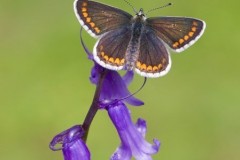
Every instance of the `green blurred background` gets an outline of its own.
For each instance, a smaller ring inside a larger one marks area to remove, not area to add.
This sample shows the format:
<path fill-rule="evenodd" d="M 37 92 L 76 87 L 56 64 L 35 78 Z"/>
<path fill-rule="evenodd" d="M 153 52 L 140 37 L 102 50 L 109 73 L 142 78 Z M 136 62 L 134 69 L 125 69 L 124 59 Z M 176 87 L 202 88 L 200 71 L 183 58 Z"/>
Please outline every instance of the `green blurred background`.
<path fill-rule="evenodd" d="M 73 1 L 45 0 L 38 1 L 24 0 L 18 1 L 0 0 L 0 159 L 11 160 L 45 160 L 62 159 L 62 152 L 53 152 L 47 147 L 54 135 L 74 125 L 82 122 L 91 103 L 95 87 L 89 83 L 88 76 L 93 63 L 88 61 L 80 43 L 79 36 L 80 25 L 74 14 L 72 5 Z M 183 1 L 173 0 L 132 0 L 130 1 L 137 9 L 142 7 L 146 10 L 172 2 L 173 6 L 153 12 L 149 15 L 154 16 L 160 15 L 197 17 L 206 21 L 207 27 L 203 37 L 193 46 L 181 54 L 172 54 L 172 60 L 173 64 L 170 72 L 164 77 L 156 79 L 149 79 L 147 84 L 137 96 L 145 102 L 145 106 L 138 108 L 130 107 L 135 122 L 138 117 L 146 119 L 148 123 L 147 139 L 151 141 L 156 137 L 162 142 L 161 151 L 153 159 L 170 160 L 240 160 L 240 76 L 239 72 L 240 46 L 239 42 L 240 30 L 239 11 L 240 1 L 234 0 L 227 1 L 207 0 L 187 0 Z M 100 111 L 95 118 L 89 134 L 88 144 L 91 151 L 93 160 L 108 159 L 119 144 L 118 136 L 105 111 Z M 120 8 L 132 13 L 132 9 L 121 0 L 102 0 L 100 1 Z M 135 91 L 142 83 L 143 78 L 137 75 L 129 90 Z M 84 38 L 90 48 L 94 45 L 95 40 L 84 31 Z"/>

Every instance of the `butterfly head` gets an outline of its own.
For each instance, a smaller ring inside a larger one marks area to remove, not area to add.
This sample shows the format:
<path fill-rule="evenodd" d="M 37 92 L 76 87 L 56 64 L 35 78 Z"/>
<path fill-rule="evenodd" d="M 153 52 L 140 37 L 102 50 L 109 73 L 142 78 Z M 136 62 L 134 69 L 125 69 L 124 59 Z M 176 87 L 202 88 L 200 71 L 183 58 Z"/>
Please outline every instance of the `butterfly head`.
<path fill-rule="evenodd" d="M 142 8 L 141 7 L 138 13 L 137 12 L 135 18 L 141 20 L 145 20 L 146 18 L 146 17 Z"/>
<path fill-rule="evenodd" d="M 145 15 L 143 9 L 144 8 L 140 8 L 139 12 L 136 14 L 138 16 L 145 17 Z"/>

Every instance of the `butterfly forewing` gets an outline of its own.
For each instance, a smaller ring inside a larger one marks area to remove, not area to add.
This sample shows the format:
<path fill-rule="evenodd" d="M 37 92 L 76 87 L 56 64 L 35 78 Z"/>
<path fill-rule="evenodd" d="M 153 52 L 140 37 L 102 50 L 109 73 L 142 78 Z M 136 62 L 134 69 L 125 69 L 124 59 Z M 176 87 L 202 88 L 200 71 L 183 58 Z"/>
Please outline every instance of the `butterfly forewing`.
<path fill-rule="evenodd" d="M 131 26 L 124 26 L 126 27 L 122 27 L 117 30 L 110 31 L 106 34 L 104 34 L 101 38 L 95 45 L 93 52 L 94 58 L 98 63 L 104 67 L 109 69 L 118 70 L 123 69 L 123 68 L 125 64 L 125 55 L 131 36 Z"/>
<path fill-rule="evenodd" d="M 176 52 L 180 52 L 184 50 L 193 44 L 195 41 L 199 39 L 204 31 L 205 27 L 205 22 L 197 19 L 192 18 L 178 17 L 157 17 L 153 18 L 148 18 L 146 21 L 146 25 L 152 29 L 158 36 L 161 39 L 171 48 Z"/>
<path fill-rule="evenodd" d="M 136 63 L 136 72 L 143 76 L 148 77 L 159 77 L 165 75 L 169 70 L 171 66 L 171 61 L 169 53 L 164 44 L 157 36 L 154 32 L 147 28 L 146 29 L 142 34 L 140 46 L 139 57 Z"/>
<path fill-rule="evenodd" d="M 126 12 L 125 12 L 121 10 L 107 5 L 92 1 L 84 0 L 75 0 L 74 5 L 74 7 L 75 13 L 79 21 L 84 28 L 88 31 L 91 36 L 96 37 L 111 30 L 113 30 L 130 23 L 132 16 Z"/>

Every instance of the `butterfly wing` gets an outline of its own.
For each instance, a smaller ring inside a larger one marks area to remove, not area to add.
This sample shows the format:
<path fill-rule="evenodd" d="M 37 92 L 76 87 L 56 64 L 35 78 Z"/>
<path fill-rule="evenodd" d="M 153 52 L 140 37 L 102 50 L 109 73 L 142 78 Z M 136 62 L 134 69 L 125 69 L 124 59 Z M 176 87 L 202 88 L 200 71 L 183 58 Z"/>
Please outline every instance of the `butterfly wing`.
<path fill-rule="evenodd" d="M 96 37 L 97 37 L 111 30 L 113 30 L 129 23 L 130 23 L 132 16 L 126 12 L 116 8 L 107 5 L 92 1 L 86 0 L 75 0 L 74 5 L 74 10 L 77 17 L 80 23 L 88 32 L 91 36 Z"/>
<path fill-rule="evenodd" d="M 159 39 L 155 33 L 148 28 L 146 27 L 145 31 L 143 32 L 142 33 L 141 38 L 139 55 L 135 68 L 136 72 L 142 76 L 155 78 L 153 77 L 159 77 L 165 75 L 169 70 L 171 66 L 171 62 L 170 55 L 168 51 L 163 42 Z"/>
<path fill-rule="evenodd" d="M 127 48 L 128 45 L 131 38 L 131 26 L 126 26 L 118 29 L 112 30 L 114 31 L 109 31 L 108 33 L 103 35 L 97 42 L 94 47 L 93 52 L 94 58 L 97 63 L 106 68 L 114 70 L 118 70 L 123 69 L 123 68 L 125 64 L 125 55 Z"/>
<path fill-rule="evenodd" d="M 153 30 L 158 36 L 161 39 L 171 48 L 175 51 L 177 52 L 181 52 L 189 47 L 193 44 L 200 38 L 204 31 L 205 27 L 206 26 L 204 21 L 192 18 L 178 17 L 157 17 L 153 18 L 149 18 L 146 20 L 147 26 Z"/>

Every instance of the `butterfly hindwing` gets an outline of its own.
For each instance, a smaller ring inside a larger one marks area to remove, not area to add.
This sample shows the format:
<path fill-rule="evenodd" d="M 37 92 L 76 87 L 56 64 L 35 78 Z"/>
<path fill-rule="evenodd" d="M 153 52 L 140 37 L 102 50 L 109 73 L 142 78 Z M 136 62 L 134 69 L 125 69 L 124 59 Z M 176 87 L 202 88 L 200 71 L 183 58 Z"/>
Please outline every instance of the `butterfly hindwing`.
<path fill-rule="evenodd" d="M 88 32 L 91 36 L 96 37 L 97 37 L 111 30 L 117 29 L 118 28 L 126 24 L 130 23 L 132 16 L 126 12 L 119 9 L 107 5 L 92 1 L 86 0 L 75 0 L 74 5 L 74 7 L 75 13 L 80 23 Z"/>
<path fill-rule="evenodd" d="M 146 29 L 144 33 L 143 31 L 141 38 L 139 55 L 138 59 L 136 63 L 136 69 L 135 67 L 136 72 L 143 76 L 148 77 L 159 77 L 165 75 L 169 70 L 171 66 L 171 61 L 169 53 L 163 42 L 160 40 L 154 32 L 147 28 Z"/>
<path fill-rule="evenodd" d="M 118 70 L 123 69 L 126 60 L 125 59 L 125 55 L 131 36 L 131 26 L 126 26 L 116 30 L 110 31 L 102 36 L 95 45 L 93 51 L 94 58 L 97 63 L 106 68 L 114 70 Z"/>
<path fill-rule="evenodd" d="M 171 48 L 176 52 L 180 52 L 186 49 L 194 43 L 200 38 L 204 31 L 205 27 L 205 23 L 204 21 L 192 18 L 180 17 L 156 17 L 154 18 L 150 18 L 146 19 L 147 26 L 154 30 L 157 35 L 161 39 Z"/>

